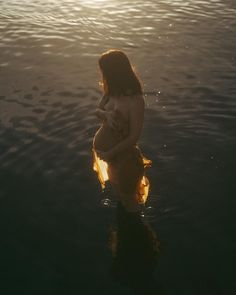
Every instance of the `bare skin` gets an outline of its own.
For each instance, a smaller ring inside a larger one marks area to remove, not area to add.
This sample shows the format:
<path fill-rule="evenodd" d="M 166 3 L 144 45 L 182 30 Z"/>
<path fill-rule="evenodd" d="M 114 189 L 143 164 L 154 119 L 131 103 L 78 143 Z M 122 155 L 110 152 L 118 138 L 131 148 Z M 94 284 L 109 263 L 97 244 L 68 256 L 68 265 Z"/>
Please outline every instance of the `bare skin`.
<path fill-rule="evenodd" d="M 98 155 L 104 160 L 108 161 L 118 154 L 122 152 L 128 148 L 136 145 L 139 139 L 141 132 L 143 124 L 144 114 L 144 109 L 145 103 L 142 95 L 138 95 L 134 96 L 123 96 L 117 97 L 113 96 L 108 99 L 106 96 L 103 96 L 100 102 L 96 111 L 96 115 L 104 121 L 101 127 L 95 135 L 94 140 L 94 146 Z M 121 139 L 117 137 L 116 128 L 118 123 L 115 118 L 115 114 L 116 110 L 120 112 L 124 119 L 128 124 L 128 129 L 129 131 L 127 135 Z"/>
<path fill-rule="evenodd" d="M 94 139 L 94 146 L 98 154 L 99 151 L 104 152 L 105 152 L 109 150 L 117 144 L 120 140 L 117 135 L 116 129 L 117 125 L 117 123 L 115 119 L 114 108 L 114 98 L 107 99 L 109 98 L 103 96 L 96 111 L 96 114 L 103 122 L 101 126 L 97 132 L 96 133 Z"/>
<path fill-rule="evenodd" d="M 96 133 L 94 137 L 93 145 L 99 157 L 106 161 L 112 160 L 113 157 L 136 145 L 140 136 L 143 124 L 145 103 L 142 95 L 135 96 L 128 96 L 112 97 L 108 98 L 104 96 L 101 100 L 96 111 L 96 115 L 104 122 Z M 135 212 L 139 210 L 139 206 L 134 195 L 123 193 L 120 196 L 119 189 L 119 185 L 113 183 L 115 189 L 117 193 L 117 197 L 119 198 L 127 210 L 131 212 Z M 119 112 L 123 122 L 123 125 L 125 121 L 127 133 L 121 137 L 117 130 L 119 123 L 116 114 L 117 110 Z"/>

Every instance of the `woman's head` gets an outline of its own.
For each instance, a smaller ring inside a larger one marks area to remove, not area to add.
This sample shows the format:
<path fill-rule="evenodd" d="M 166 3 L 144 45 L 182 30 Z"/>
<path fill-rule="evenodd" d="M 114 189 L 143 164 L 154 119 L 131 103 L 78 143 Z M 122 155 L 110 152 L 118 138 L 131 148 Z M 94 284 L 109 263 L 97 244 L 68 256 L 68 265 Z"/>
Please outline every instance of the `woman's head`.
<path fill-rule="evenodd" d="M 99 59 L 99 65 L 103 78 L 103 84 L 104 92 L 108 95 L 133 95 L 142 93 L 142 87 L 140 82 L 128 58 L 122 51 L 118 50 L 109 50 L 101 55 Z"/>

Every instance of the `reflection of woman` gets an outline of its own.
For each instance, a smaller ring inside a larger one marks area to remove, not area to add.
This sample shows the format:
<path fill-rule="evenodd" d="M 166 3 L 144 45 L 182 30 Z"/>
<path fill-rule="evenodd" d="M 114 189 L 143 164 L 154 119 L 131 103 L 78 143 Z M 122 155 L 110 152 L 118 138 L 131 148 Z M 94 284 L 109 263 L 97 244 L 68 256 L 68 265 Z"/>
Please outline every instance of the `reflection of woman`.
<path fill-rule="evenodd" d="M 122 204 L 118 203 L 117 210 L 117 224 L 116 228 L 112 228 L 110 232 L 110 246 L 113 258 L 111 271 L 115 279 L 124 284 L 127 285 L 136 291 L 136 294 L 161 294 L 153 276 L 154 271 L 157 263 L 160 251 L 160 244 L 155 233 L 149 225 L 143 221 L 139 214 L 126 211 Z"/>
<path fill-rule="evenodd" d="M 99 65 L 102 75 L 102 79 L 104 94 L 100 102 L 96 113 L 99 118 L 103 120 L 102 125 L 95 135 L 93 143 L 94 150 L 98 156 L 108 164 L 108 173 L 109 179 L 116 192 L 118 197 L 124 206 L 128 211 L 137 211 L 139 207 L 145 167 L 149 162 L 143 157 L 137 144 L 142 129 L 144 114 L 144 102 L 141 84 L 134 71 L 127 56 L 121 50 L 110 50 L 102 55 L 99 60 Z"/>

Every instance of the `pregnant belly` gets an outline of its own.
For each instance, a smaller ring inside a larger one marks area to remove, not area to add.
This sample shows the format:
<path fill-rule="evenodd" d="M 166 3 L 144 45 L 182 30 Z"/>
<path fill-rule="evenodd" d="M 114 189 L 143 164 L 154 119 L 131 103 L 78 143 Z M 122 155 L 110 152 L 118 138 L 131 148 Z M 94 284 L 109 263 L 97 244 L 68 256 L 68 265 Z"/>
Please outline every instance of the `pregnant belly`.
<path fill-rule="evenodd" d="M 113 147 L 118 143 L 122 140 L 121 139 L 118 135 L 116 131 L 110 128 L 105 124 L 103 124 L 101 128 L 97 131 L 94 137 L 93 144 L 94 148 L 98 150 L 105 151 L 107 151 Z"/>

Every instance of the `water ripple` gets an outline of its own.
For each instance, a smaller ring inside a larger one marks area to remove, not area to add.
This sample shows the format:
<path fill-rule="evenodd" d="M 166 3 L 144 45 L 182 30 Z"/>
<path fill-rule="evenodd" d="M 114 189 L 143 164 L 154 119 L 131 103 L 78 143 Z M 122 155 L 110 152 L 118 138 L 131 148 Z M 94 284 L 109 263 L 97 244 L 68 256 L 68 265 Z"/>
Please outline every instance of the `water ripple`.
<path fill-rule="evenodd" d="M 235 22 L 236 8 L 233 1 L 184 1 L 180 0 L 170 1 L 119 1 L 115 0 L 89 1 L 60 0 L 46 1 L 40 0 L 34 1 L 0 0 L 0 46 L 1 50 L 0 63 L 0 123 L 4 134 L 15 134 L 9 140 L 1 138 L 1 144 L 4 148 L 1 158 L 4 165 L 17 165 L 21 169 L 21 159 L 27 152 L 32 159 L 37 156 L 43 162 L 55 150 L 58 143 L 62 144 L 65 150 L 70 149 L 82 157 L 88 155 L 93 134 L 97 128 L 96 121 L 92 113 L 101 94 L 98 84 L 100 78 L 97 63 L 98 56 L 107 48 L 122 48 L 130 55 L 144 83 L 147 106 L 147 118 L 144 136 L 153 143 L 153 147 L 149 147 L 152 152 L 160 146 L 168 151 L 172 146 L 182 147 L 182 140 L 187 139 L 194 143 L 200 138 L 217 138 L 217 142 L 232 141 L 234 137 L 233 124 L 235 118 L 236 72 L 236 47 Z M 171 154 L 161 156 L 164 162 L 172 163 L 175 157 Z M 155 143 L 152 136 L 156 133 L 157 125 L 159 135 Z"/>

